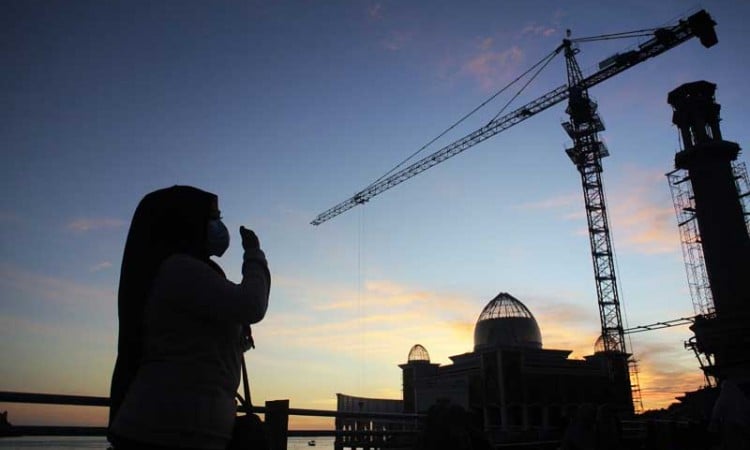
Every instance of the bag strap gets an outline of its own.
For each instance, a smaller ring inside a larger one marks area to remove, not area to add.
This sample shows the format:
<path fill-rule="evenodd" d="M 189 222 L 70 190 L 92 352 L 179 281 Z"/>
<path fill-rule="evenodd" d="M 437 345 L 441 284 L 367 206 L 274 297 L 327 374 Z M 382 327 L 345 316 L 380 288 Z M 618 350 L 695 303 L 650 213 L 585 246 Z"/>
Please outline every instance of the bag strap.
<path fill-rule="evenodd" d="M 252 408 L 252 404 L 249 387 L 249 383 L 246 366 L 245 362 L 244 355 L 241 355 L 241 364 L 242 374 L 243 388 L 245 396 L 245 401 L 248 415 L 251 413 L 250 408 Z"/>
<path fill-rule="evenodd" d="M 249 378 L 248 380 L 246 365 L 244 357 L 244 352 L 255 347 L 253 341 L 251 328 L 248 324 L 242 327 L 243 332 L 242 339 L 242 351 L 240 354 L 242 375 L 243 389 L 245 397 L 244 398 L 237 392 L 235 396 L 246 409 L 249 415 L 251 412 L 252 404 L 249 387 Z"/>

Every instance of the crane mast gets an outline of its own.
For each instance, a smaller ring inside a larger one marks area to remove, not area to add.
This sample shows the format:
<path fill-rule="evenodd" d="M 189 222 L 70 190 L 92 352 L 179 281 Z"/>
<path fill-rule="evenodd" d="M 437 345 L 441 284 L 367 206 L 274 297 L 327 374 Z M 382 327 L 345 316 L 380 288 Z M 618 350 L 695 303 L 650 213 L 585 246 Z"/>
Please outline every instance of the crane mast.
<path fill-rule="evenodd" d="M 577 51 L 571 41 L 566 39 L 564 43 L 569 91 L 569 104 L 566 110 L 571 119 L 567 122 L 563 123 L 563 127 L 574 142 L 574 146 L 565 151 L 580 173 L 584 197 L 600 317 L 602 342 L 605 351 L 627 354 L 621 317 L 620 304 L 615 272 L 613 253 L 604 190 L 602 182 L 602 158 L 609 155 L 607 148 L 597 134 L 605 129 L 597 110 L 597 104 L 590 99 L 580 68 L 575 58 Z"/>

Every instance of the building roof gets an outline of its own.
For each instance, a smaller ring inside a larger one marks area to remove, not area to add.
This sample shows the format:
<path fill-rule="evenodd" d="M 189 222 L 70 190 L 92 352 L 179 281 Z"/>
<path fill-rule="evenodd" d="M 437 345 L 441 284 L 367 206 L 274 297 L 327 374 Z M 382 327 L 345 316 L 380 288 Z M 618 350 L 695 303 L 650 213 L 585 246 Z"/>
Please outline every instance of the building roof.
<path fill-rule="evenodd" d="M 475 350 L 486 348 L 507 347 L 542 348 L 541 332 L 533 315 L 530 311 L 520 300 L 505 292 L 501 292 L 486 305 L 480 315 L 475 326 L 474 339 Z"/>

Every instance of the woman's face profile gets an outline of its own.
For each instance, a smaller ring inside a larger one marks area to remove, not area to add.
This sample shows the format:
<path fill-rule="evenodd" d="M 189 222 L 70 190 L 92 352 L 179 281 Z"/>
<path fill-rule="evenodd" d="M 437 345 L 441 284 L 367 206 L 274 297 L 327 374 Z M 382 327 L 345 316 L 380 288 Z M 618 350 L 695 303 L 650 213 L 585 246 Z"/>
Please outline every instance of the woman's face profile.
<path fill-rule="evenodd" d="M 226 227 L 221 220 L 221 214 L 218 208 L 218 200 L 216 200 L 211 203 L 209 214 L 208 222 L 206 226 L 206 249 L 209 256 L 216 256 L 221 257 L 228 248 L 229 247 L 230 239 L 229 233 Z"/>

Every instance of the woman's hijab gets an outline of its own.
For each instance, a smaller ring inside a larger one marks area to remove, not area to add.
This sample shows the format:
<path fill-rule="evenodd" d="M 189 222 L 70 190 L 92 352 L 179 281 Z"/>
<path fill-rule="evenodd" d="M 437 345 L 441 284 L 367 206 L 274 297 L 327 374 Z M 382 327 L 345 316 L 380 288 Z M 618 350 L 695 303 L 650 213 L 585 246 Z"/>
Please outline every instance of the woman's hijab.
<path fill-rule="evenodd" d="M 143 339 L 143 316 L 151 286 L 161 264 L 166 258 L 176 253 L 187 254 L 205 262 L 221 272 L 217 265 L 209 259 L 206 242 L 206 231 L 211 212 L 217 208 L 217 196 L 190 186 L 174 186 L 147 194 L 140 202 L 133 216 L 126 243 L 122 262 L 118 295 L 118 316 L 119 320 L 118 353 L 111 384 L 109 421 L 111 425 L 136 373 L 142 357 Z"/>

